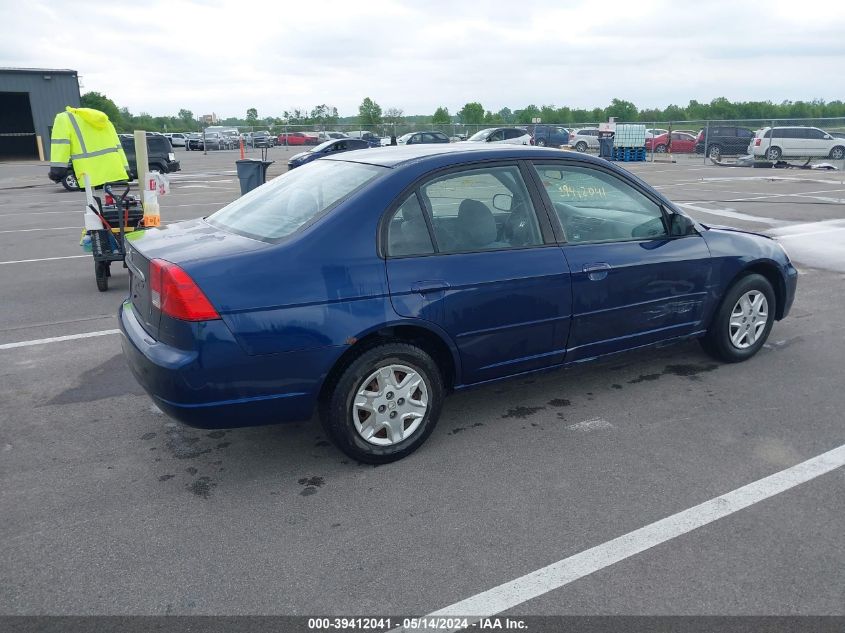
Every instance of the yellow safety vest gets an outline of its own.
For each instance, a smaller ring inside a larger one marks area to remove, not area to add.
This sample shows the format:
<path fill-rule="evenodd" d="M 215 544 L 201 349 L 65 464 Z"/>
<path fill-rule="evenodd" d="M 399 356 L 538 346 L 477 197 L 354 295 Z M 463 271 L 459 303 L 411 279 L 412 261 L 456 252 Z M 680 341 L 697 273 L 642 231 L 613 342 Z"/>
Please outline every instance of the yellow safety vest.
<path fill-rule="evenodd" d="M 66 167 L 71 163 L 80 186 L 84 184 L 84 175 L 88 174 L 91 186 L 128 180 L 128 162 L 114 127 L 104 112 L 87 108 L 75 108 L 68 106 L 65 112 L 58 113 L 54 120 L 51 138 L 51 166 Z"/>

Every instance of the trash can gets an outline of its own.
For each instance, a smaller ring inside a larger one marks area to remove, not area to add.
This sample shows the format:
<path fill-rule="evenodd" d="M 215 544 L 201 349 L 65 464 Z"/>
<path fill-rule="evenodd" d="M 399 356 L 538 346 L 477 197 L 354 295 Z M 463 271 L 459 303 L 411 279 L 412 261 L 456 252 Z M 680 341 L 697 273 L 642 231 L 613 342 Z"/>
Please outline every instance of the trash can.
<path fill-rule="evenodd" d="M 240 182 L 241 194 L 243 195 L 258 187 L 266 182 L 266 174 L 267 168 L 275 161 L 265 161 L 258 159 L 241 159 L 236 161 L 237 174 Z"/>
<path fill-rule="evenodd" d="M 613 150 L 613 137 L 600 137 L 599 140 L 600 147 L 599 155 L 601 158 L 610 159 L 612 158 Z"/>

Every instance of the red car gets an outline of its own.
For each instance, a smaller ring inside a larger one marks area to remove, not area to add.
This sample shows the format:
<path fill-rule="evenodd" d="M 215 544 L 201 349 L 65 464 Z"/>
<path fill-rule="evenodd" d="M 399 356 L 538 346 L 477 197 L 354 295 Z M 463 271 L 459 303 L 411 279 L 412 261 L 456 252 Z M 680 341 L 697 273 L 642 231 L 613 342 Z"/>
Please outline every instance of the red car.
<path fill-rule="evenodd" d="M 695 151 L 696 137 L 690 134 L 683 132 L 671 132 L 671 153 L 692 153 Z M 669 151 L 669 133 L 665 133 L 651 138 L 646 138 L 645 145 L 647 151 L 653 151 L 659 153 L 663 153 Z"/>
<path fill-rule="evenodd" d="M 304 132 L 290 132 L 279 134 L 277 144 L 290 146 L 297 145 L 306 145 L 308 141 L 308 138 Z"/>

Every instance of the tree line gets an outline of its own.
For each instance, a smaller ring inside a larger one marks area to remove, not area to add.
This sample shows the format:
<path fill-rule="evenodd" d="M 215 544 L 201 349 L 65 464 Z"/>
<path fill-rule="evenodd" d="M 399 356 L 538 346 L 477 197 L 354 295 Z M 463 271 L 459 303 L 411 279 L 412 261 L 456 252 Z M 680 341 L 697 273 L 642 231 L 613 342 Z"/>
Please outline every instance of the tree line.
<path fill-rule="evenodd" d="M 747 119 L 845 118 L 845 102 L 838 100 L 827 102 L 822 100 L 773 102 L 769 101 L 733 102 L 722 96 L 704 104 L 692 99 L 686 106 L 669 105 L 664 108 L 639 109 L 630 101 L 614 98 L 607 107 L 587 109 L 532 104 L 515 110 L 505 107 L 495 112 L 484 108 L 480 102 L 469 102 L 452 114 L 446 106 L 439 106 L 432 115 L 405 115 L 401 107 L 384 108 L 367 96 L 360 105 L 356 116 L 340 117 L 335 107 L 324 104 L 308 109 L 293 108 L 283 111 L 281 115 L 260 118 L 256 108 L 248 108 L 245 118 L 229 117 L 218 121 L 219 125 L 238 127 L 280 128 L 286 125 L 325 127 L 336 125 L 357 125 L 365 129 L 409 123 L 440 125 L 460 124 L 473 125 L 529 124 L 538 117 L 543 123 L 560 124 L 598 123 L 612 117 L 624 122 L 665 123 L 676 121 L 691 121 Z M 81 106 L 98 109 L 106 113 L 120 133 L 140 129 L 151 131 L 198 131 L 205 125 L 189 110 L 181 108 L 175 116 L 153 116 L 147 113 L 133 114 L 126 108 L 120 108 L 109 98 L 99 92 L 89 92 L 81 96 Z"/>

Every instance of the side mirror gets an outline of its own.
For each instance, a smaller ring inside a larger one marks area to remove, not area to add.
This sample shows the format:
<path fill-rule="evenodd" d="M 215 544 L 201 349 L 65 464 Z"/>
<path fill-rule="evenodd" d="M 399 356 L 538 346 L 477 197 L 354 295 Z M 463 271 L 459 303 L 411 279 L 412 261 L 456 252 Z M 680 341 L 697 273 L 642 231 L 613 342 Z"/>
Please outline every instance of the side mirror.
<path fill-rule="evenodd" d="M 494 195 L 493 200 L 493 204 L 494 208 L 500 211 L 509 211 L 512 209 L 513 201 L 513 197 L 507 194 L 498 193 Z"/>
<path fill-rule="evenodd" d="M 691 234 L 694 230 L 694 222 L 688 217 L 678 213 L 671 213 L 669 216 L 669 234 L 672 236 L 683 236 Z"/>

